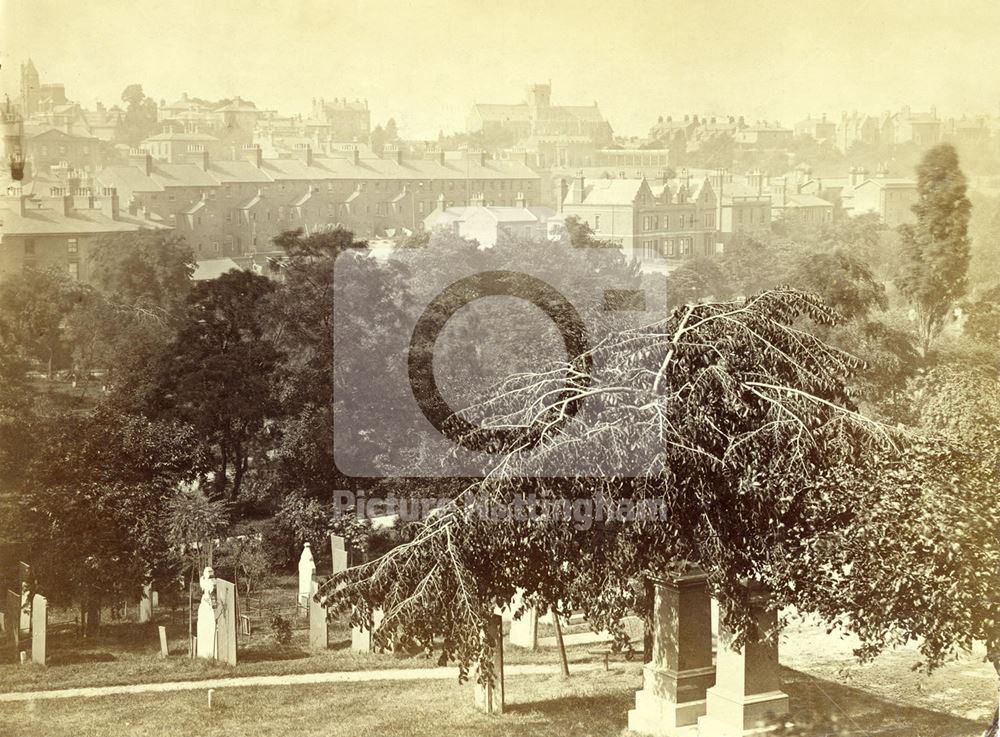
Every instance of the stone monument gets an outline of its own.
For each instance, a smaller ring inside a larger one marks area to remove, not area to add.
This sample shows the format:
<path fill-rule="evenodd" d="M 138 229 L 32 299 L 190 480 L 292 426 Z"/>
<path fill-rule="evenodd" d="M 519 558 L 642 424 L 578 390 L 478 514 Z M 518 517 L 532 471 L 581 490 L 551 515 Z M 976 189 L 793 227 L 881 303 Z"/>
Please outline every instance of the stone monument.
<path fill-rule="evenodd" d="M 732 650 L 733 637 L 724 625 L 720 625 L 716 661 L 717 675 L 715 685 L 706 691 L 706 714 L 698 719 L 698 734 L 702 737 L 740 737 L 767 733 L 777 728 L 789 711 L 789 698 L 781 689 L 780 671 L 776 639 L 777 612 L 766 607 L 764 597 L 758 592 L 750 599 L 760 641 L 747 643 L 741 650 Z"/>
<path fill-rule="evenodd" d="M 628 713 L 628 729 L 639 733 L 662 736 L 687 734 L 706 711 L 706 690 L 715 683 L 716 670 L 712 662 L 712 633 L 711 600 L 706 576 L 698 571 L 683 575 L 669 576 L 655 581 L 655 593 L 653 615 L 654 635 L 651 661 L 643 667 L 643 688 L 636 693 L 636 706 Z"/>
<path fill-rule="evenodd" d="M 314 576 L 316 572 L 316 566 L 311 547 L 309 542 L 305 542 L 303 548 L 298 565 L 299 582 L 298 583 L 298 604 L 306 610 L 307 605 L 307 599 L 311 596 L 313 575 Z"/>
<path fill-rule="evenodd" d="M 330 539 L 331 543 L 331 549 L 332 571 L 333 575 L 346 571 L 349 566 L 349 554 L 346 545 L 345 538 L 331 533 Z"/>
<path fill-rule="evenodd" d="M 313 580 L 308 604 L 309 614 L 309 645 L 311 649 L 319 650 L 328 649 L 328 624 L 326 608 L 316 601 L 314 597 L 319 587 L 318 581 Z"/>
<path fill-rule="evenodd" d="M 43 595 L 34 594 L 31 609 L 31 661 L 37 664 L 44 665 L 46 661 L 47 612 L 47 600 Z"/>
<path fill-rule="evenodd" d="M 234 583 L 216 578 L 215 636 L 216 646 L 216 660 L 227 663 L 232 666 L 237 665 L 237 591 Z"/>
<path fill-rule="evenodd" d="M 152 621 L 153 617 L 153 601 L 152 582 L 144 584 L 142 591 L 142 595 L 138 607 L 138 621 L 141 623 L 147 623 Z"/>
<path fill-rule="evenodd" d="M 215 642 L 216 620 L 215 609 L 217 582 L 212 567 L 206 567 L 200 579 L 202 594 L 198 609 L 197 624 L 197 657 L 211 659 L 215 659 Z"/>

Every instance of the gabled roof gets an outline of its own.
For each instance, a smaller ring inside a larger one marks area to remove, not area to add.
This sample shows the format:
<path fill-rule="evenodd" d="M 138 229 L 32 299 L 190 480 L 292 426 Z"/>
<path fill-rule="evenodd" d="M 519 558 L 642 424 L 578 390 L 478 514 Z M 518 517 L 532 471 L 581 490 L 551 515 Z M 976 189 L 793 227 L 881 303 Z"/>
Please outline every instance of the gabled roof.
<path fill-rule="evenodd" d="M 90 141 L 95 140 L 95 137 L 87 135 L 79 135 L 67 133 L 54 127 L 51 127 L 30 135 L 26 132 L 25 137 L 31 140 L 46 139 L 46 140 L 59 139 L 65 140 L 68 139 L 76 139 Z"/>
<path fill-rule="evenodd" d="M 236 98 L 226 105 L 216 109 L 216 112 L 259 112 L 254 103 Z"/>
<path fill-rule="evenodd" d="M 644 186 L 648 188 L 648 185 L 644 179 L 599 179 L 585 184 L 585 190 L 583 204 L 590 205 L 629 205 L 633 204 Z"/>
<path fill-rule="evenodd" d="M 787 208 L 795 208 L 814 207 L 833 208 L 833 203 L 813 195 L 805 194 L 788 195 L 784 206 Z"/>

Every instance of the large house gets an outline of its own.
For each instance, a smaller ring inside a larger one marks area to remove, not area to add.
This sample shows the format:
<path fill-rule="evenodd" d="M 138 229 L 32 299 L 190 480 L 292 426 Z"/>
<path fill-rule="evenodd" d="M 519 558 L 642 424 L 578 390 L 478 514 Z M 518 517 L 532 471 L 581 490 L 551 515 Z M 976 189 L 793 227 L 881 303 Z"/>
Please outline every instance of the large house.
<path fill-rule="evenodd" d="M 635 179 L 608 178 L 589 181 L 582 176 L 564 184 L 565 195 L 562 201 L 562 214 L 566 217 L 575 216 L 590 226 L 597 238 L 617 243 L 626 255 L 634 257 L 646 267 L 654 268 L 695 256 L 715 256 L 721 249 L 718 233 L 717 196 L 708 178 L 696 179 L 685 177 L 652 184 L 645 178 Z"/>
<path fill-rule="evenodd" d="M 96 242 L 108 235 L 135 232 L 146 229 L 162 229 L 166 227 L 120 210 L 117 193 L 112 189 L 102 190 L 96 193 L 90 188 L 55 187 L 43 196 L 26 194 L 20 187 L 11 186 L 0 202 L 0 277 L 28 269 L 52 269 L 68 274 L 71 278 L 86 281 L 91 279 L 91 264 L 89 256 Z"/>

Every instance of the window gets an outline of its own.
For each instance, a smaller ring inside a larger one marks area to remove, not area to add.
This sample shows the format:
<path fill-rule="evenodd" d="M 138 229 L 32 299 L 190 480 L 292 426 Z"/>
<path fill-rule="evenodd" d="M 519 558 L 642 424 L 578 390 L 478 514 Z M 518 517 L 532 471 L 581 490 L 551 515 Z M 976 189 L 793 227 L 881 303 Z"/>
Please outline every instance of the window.
<path fill-rule="evenodd" d="M 48 147 L 44 145 L 42 146 L 41 147 L 41 153 L 43 157 L 48 155 Z"/>
<path fill-rule="evenodd" d="M 601 226 L 601 216 L 599 215 L 595 215 L 594 222 L 594 230 L 596 231 L 600 230 Z"/>
<path fill-rule="evenodd" d="M 67 254 L 78 254 L 78 239 L 74 238 L 69 238 L 67 241 Z"/>
<path fill-rule="evenodd" d="M 172 193 L 171 193 L 169 194 L 168 195 L 168 202 L 172 202 L 176 201 L 176 195 Z"/>
<path fill-rule="evenodd" d="M 643 257 L 647 259 L 660 258 L 659 245 L 658 241 L 654 239 L 655 240 L 649 240 L 643 241 Z"/>
<path fill-rule="evenodd" d="M 683 238 L 679 239 L 680 255 L 685 256 L 690 254 L 691 242 L 691 238 Z"/>
<path fill-rule="evenodd" d="M 669 239 L 664 242 L 665 253 L 667 256 L 672 257 L 676 255 L 675 252 L 674 239 Z"/>
<path fill-rule="evenodd" d="M 34 239 L 26 239 L 24 243 L 24 256 L 35 256 L 35 243 Z"/>
<path fill-rule="evenodd" d="M 75 280 L 79 280 L 79 264 L 76 262 L 70 262 L 68 265 L 68 272 L 71 279 Z"/>
<path fill-rule="evenodd" d="M 425 204 L 422 200 L 421 202 L 418 202 L 418 213 L 422 215 L 425 211 Z"/>
<path fill-rule="evenodd" d="M 67 147 L 64 145 L 59 145 L 58 147 L 58 151 L 60 155 L 66 155 L 67 153 Z"/>

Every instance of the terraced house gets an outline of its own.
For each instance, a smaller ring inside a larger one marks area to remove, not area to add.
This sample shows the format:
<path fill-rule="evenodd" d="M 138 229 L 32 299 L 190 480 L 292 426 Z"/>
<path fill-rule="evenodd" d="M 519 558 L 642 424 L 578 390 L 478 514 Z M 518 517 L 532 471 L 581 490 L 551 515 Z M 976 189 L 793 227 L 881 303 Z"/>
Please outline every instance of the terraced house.
<path fill-rule="evenodd" d="M 174 227 L 203 257 L 241 255 L 268 248 L 269 241 L 282 231 L 301 228 L 308 233 L 342 226 L 365 238 L 398 236 L 421 229 L 425 218 L 436 208 L 442 196 L 447 207 L 470 205 L 475 196 L 491 206 L 513 206 L 522 200 L 533 206 L 542 200 L 539 176 L 522 159 L 493 160 L 483 152 L 434 153 L 419 159 L 406 158 L 399 149 L 387 148 L 380 157 L 362 155 L 361 148 L 348 146 L 319 157 L 307 143 L 297 148 L 293 158 L 266 159 L 257 145 L 244 146 L 241 161 L 213 160 L 208 151 L 192 151 L 189 163 L 156 162 L 149 153 L 136 151 L 129 166 L 109 167 L 96 175 L 100 187 L 116 187 L 128 213 Z"/>

